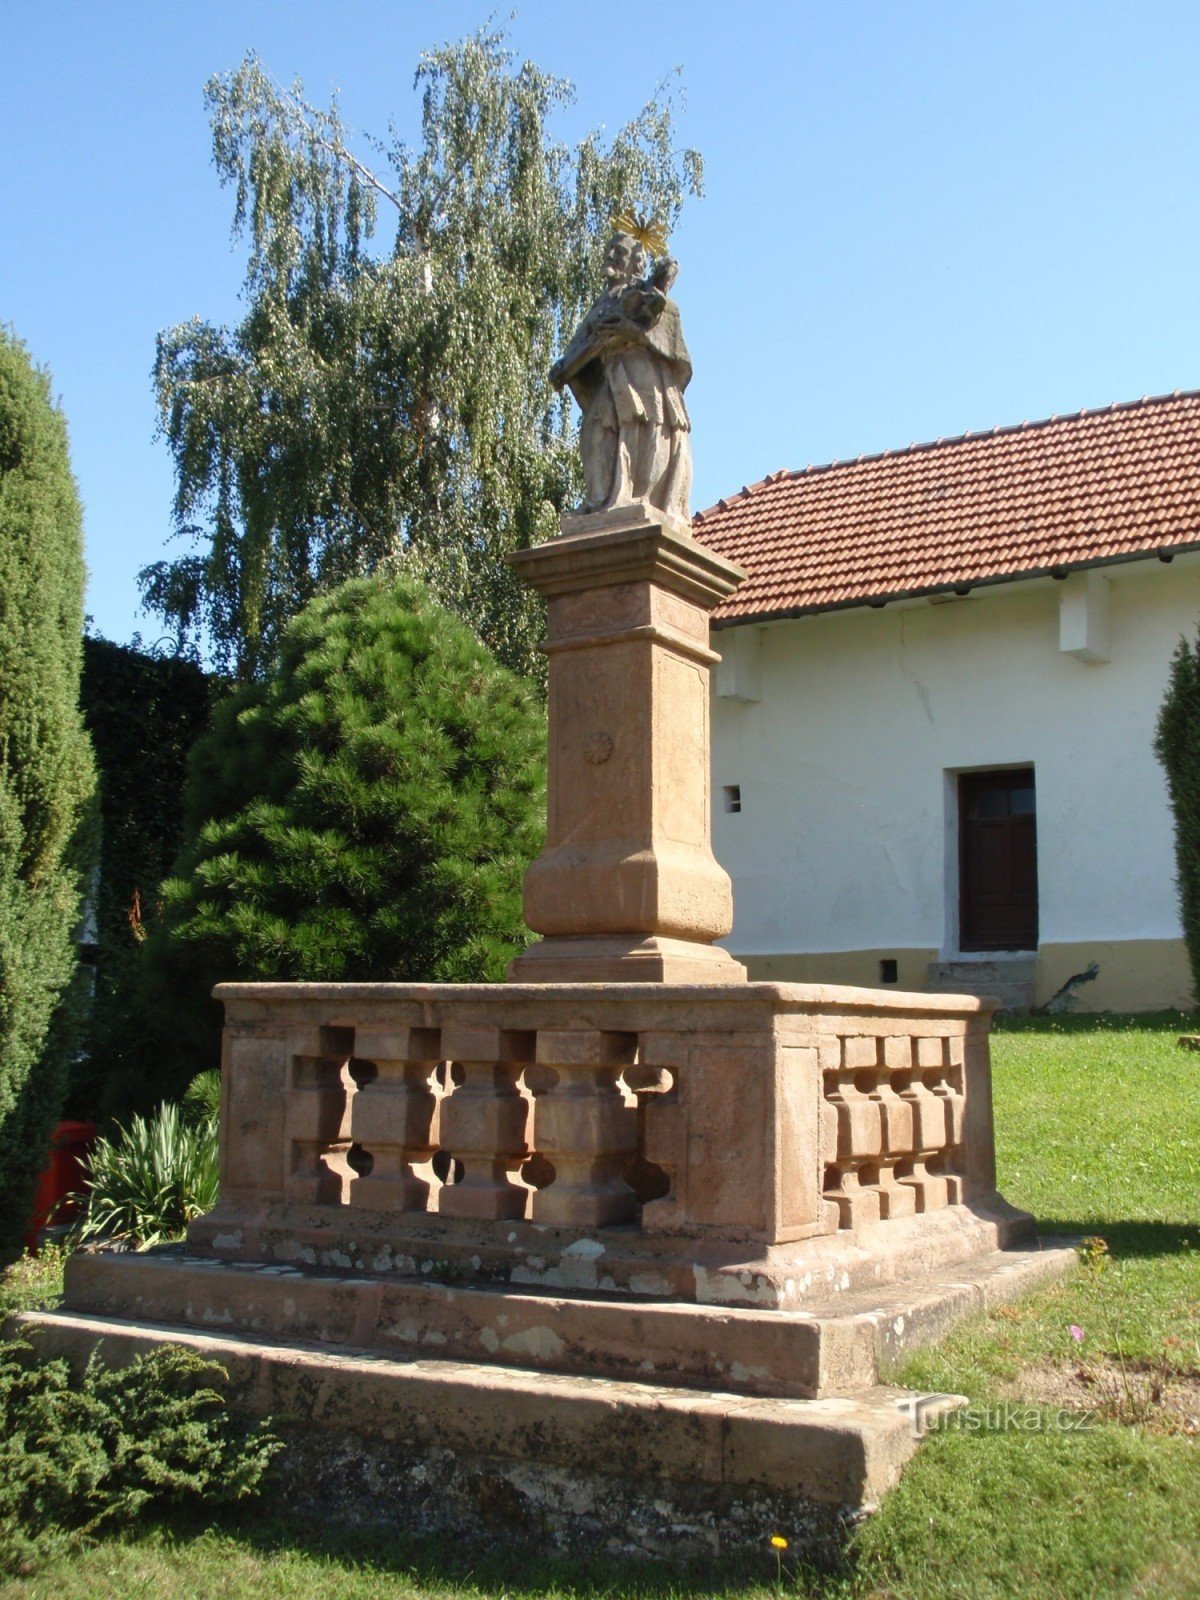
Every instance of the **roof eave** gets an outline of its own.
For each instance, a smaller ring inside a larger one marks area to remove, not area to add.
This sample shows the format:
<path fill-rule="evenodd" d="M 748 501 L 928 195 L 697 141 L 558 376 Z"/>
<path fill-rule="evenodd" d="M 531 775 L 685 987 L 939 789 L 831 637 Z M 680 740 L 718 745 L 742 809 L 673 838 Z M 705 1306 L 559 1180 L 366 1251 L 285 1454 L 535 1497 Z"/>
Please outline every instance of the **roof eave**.
<path fill-rule="evenodd" d="M 794 619 L 805 616 L 858 608 L 881 609 L 895 601 L 925 598 L 941 594 L 956 594 L 1036 578 L 1061 578 L 1073 572 L 1155 559 L 1200 551 L 1200 537 L 1186 542 L 1162 545 L 1124 554 L 1104 556 L 970 579 L 963 578 L 945 583 L 810 605 L 773 609 L 729 618 L 712 617 L 713 630 Z"/>

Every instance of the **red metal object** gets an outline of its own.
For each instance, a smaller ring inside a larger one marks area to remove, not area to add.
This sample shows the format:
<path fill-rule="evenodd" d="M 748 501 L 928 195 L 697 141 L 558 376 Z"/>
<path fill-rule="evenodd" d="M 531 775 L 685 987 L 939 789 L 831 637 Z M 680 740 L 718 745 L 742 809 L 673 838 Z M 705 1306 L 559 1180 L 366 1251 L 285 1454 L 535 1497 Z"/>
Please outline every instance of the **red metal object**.
<path fill-rule="evenodd" d="M 97 1135 L 96 1123 L 64 1120 L 58 1124 L 52 1136 L 47 1164 L 39 1177 L 35 1192 L 32 1215 L 25 1237 L 26 1248 L 32 1253 L 36 1252 L 41 1233 L 49 1221 L 68 1221 L 78 1214 L 78 1205 L 67 1198 L 79 1193 L 83 1186 L 84 1162 Z"/>

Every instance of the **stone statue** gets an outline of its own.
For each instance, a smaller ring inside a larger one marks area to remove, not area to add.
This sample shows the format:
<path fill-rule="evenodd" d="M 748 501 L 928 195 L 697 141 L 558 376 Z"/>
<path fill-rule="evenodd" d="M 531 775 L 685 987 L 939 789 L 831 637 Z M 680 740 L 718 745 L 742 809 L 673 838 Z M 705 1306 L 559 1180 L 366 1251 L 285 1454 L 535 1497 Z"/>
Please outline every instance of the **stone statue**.
<path fill-rule="evenodd" d="M 693 374 L 676 304 L 667 295 L 678 272 L 676 261 L 663 254 L 649 275 L 645 236 L 654 237 L 653 226 L 618 218 L 604 259 L 604 291 L 582 320 L 564 355 L 551 367 L 550 378 L 557 390 L 569 386 L 582 411 L 580 442 L 585 485 L 584 512 L 600 512 L 642 503 L 687 527 L 691 481 L 690 423 L 682 394 Z M 638 232 L 625 231 L 628 221 Z"/>

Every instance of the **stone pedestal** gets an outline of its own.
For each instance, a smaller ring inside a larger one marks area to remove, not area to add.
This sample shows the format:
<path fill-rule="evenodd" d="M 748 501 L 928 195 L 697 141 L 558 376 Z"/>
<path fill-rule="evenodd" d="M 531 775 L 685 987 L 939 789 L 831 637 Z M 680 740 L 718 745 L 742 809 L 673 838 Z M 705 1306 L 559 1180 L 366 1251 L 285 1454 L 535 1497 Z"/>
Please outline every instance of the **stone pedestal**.
<path fill-rule="evenodd" d="M 547 844 L 525 877 L 525 920 L 543 939 L 511 963 L 509 980 L 525 983 L 629 982 L 726 983 L 745 980 L 745 969 L 713 943 L 732 929 L 732 886 L 712 854 L 710 841 L 709 674 L 718 657 L 709 646 L 708 614 L 745 576 L 738 568 L 698 545 L 685 530 L 638 506 L 610 513 L 565 519 L 563 536 L 513 556 L 514 567 L 548 599 L 549 710 Z"/>

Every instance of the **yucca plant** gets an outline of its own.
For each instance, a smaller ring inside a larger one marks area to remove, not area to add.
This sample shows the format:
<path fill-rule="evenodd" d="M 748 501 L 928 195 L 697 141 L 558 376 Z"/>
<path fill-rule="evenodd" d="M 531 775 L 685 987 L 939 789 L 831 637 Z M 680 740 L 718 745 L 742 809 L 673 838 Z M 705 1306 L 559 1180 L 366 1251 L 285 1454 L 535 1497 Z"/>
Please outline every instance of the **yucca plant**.
<path fill-rule="evenodd" d="M 85 1186 L 85 1208 L 75 1233 L 79 1242 L 97 1239 L 120 1240 L 140 1249 L 182 1235 L 191 1219 L 213 1208 L 218 1198 L 218 1119 L 209 1109 L 188 1117 L 178 1105 L 167 1102 L 148 1119 L 136 1115 L 111 1138 L 98 1138 L 91 1155 Z"/>

